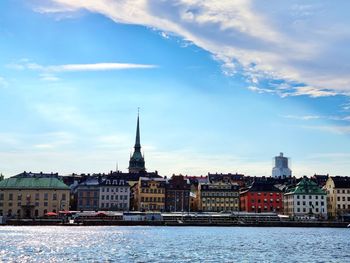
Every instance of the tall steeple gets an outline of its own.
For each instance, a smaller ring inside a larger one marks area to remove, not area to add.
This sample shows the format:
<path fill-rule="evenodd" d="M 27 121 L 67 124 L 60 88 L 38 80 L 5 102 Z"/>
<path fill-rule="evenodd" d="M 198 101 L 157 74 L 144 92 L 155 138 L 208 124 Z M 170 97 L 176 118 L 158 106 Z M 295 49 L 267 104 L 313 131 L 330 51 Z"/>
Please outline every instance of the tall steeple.
<path fill-rule="evenodd" d="M 133 155 L 130 157 L 129 166 L 129 173 L 137 173 L 141 172 L 146 171 L 145 166 L 145 162 L 141 152 L 140 134 L 139 119 L 139 110 L 138 112 L 137 120 L 136 137 L 135 142 L 134 151 Z"/>

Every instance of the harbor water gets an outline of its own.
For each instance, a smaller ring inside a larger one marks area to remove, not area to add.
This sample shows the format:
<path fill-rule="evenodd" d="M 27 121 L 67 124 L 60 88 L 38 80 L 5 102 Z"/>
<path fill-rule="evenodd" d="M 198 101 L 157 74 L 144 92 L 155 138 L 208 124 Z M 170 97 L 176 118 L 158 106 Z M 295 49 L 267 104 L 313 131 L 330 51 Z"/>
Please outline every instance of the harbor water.
<path fill-rule="evenodd" d="M 0 226 L 0 262 L 350 262 L 350 229 L 342 228 L 283 228 L 273 227 L 269 228 L 261 227 L 186 227 L 98 226 Z"/>

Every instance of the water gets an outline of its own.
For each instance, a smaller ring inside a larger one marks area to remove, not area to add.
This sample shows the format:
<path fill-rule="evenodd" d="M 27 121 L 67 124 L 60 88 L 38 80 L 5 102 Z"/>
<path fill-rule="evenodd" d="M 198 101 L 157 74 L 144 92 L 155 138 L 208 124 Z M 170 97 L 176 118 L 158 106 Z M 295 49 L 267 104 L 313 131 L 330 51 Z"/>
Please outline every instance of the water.
<path fill-rule="evenodd" d="M 1 226 L 0 231 L 0 262 L 119 262 L 350 262 L 350 229 L 312 228 L 264 228 L 242 227 L 147 227 L 99 226 L 95 227 L 29 226 Z"/>

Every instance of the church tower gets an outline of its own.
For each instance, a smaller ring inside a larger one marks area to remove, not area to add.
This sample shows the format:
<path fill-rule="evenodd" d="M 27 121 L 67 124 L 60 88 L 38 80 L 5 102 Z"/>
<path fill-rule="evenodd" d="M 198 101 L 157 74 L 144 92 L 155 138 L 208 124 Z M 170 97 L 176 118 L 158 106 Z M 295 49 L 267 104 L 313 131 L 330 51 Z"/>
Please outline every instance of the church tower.
<path fill-rule="evenodd" d="M 139 115 L 138 113 L 137 122 L 136 137 L 133 155 L 130 157 L 129 166 L 129 173 L 135 173 L 144 172 L 146 171 L 145 166 L 145 162 L 141 152 L 140 136 L 139 121 Z"/>

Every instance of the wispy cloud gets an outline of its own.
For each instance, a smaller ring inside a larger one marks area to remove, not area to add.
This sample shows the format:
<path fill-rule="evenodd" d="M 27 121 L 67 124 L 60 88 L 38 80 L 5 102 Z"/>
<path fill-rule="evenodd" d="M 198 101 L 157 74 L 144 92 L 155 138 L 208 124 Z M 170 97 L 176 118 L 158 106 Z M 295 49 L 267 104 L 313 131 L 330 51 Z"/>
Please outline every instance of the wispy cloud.
<path fill-rule="evenodd" d="M 350 121 L 350 116 L 329 116 L 311 115 L 285 115 L 284 118 L 300 120 L 306 121 L 313 120 L 318 120 L 322 119 L 325 120 L 342 121 Z"/>
<path fill-rule="evenodd" d="M 156 65 L 144 64 L 120 63 L 103 63 L 81 64 L 74 64 L 52 65 L 46 66 L 31 62 L 26 61 L 26 62 L 10 64 L 9 63 L 8 67 L 13 69 L 22 70 L 26 69 L 39 71 L 46 72 L 44 76 L 50 76 L 49 73 L 65 72 L 86 71 L 103 71 L 114 70 L 137 69 L 149 69 L 157 67 Z"/>
<path fill-rule="evenodd" d="M 302 128 L 315 130 L 328 132 L 336 134 L 344 135 L 345 134 L 350 134 L 350 126 L 346 125 L 343 126 L 339 125 L 324 125 L 322 126 L 301 126 Z"/>
<path fill-rule="evenodd" d="M 258 1 L 247 0 L 225 1 L 174 0 L 165 2 L 145 0 L 133 1 L 117 1 L 107 0 L 93 1 L 71 0 L 52 0 L 37 9 L 42 13 L 72 13 L 84 10 L 105 15 L 117 23 L 135 24 L 142 25 L 159 30 L 167 36 L 173 34 L 181 37 L 184 41 L 192 43 L 208 51 L 217 59 L 221 61 L 225 74 L 243 74 L 247 79 L 254 80 L 255 85 L 265 79 L 280 80 L 298 87 L 288 92 L 276 92 L 277 95 L 290 96 L 309 96 L 314 98 L 342 94 L 349 95 L 350 89 L 350 66 L 344 62 L 350 59 L 347 49 L 350 33 L 348 29 L 348 15 L 341 10 L 347 10 L 347 4 L 341 3 L 334 5 L 325 1 L 310 1 L 306 4 L 301 0 L 295 0 L 291 2 L 269 3 L 262 4 Z M 255 89 L 254 91 L 263 92 L 263 90 Z M 265 88 L 257 85 L 257 88 Z"/>

